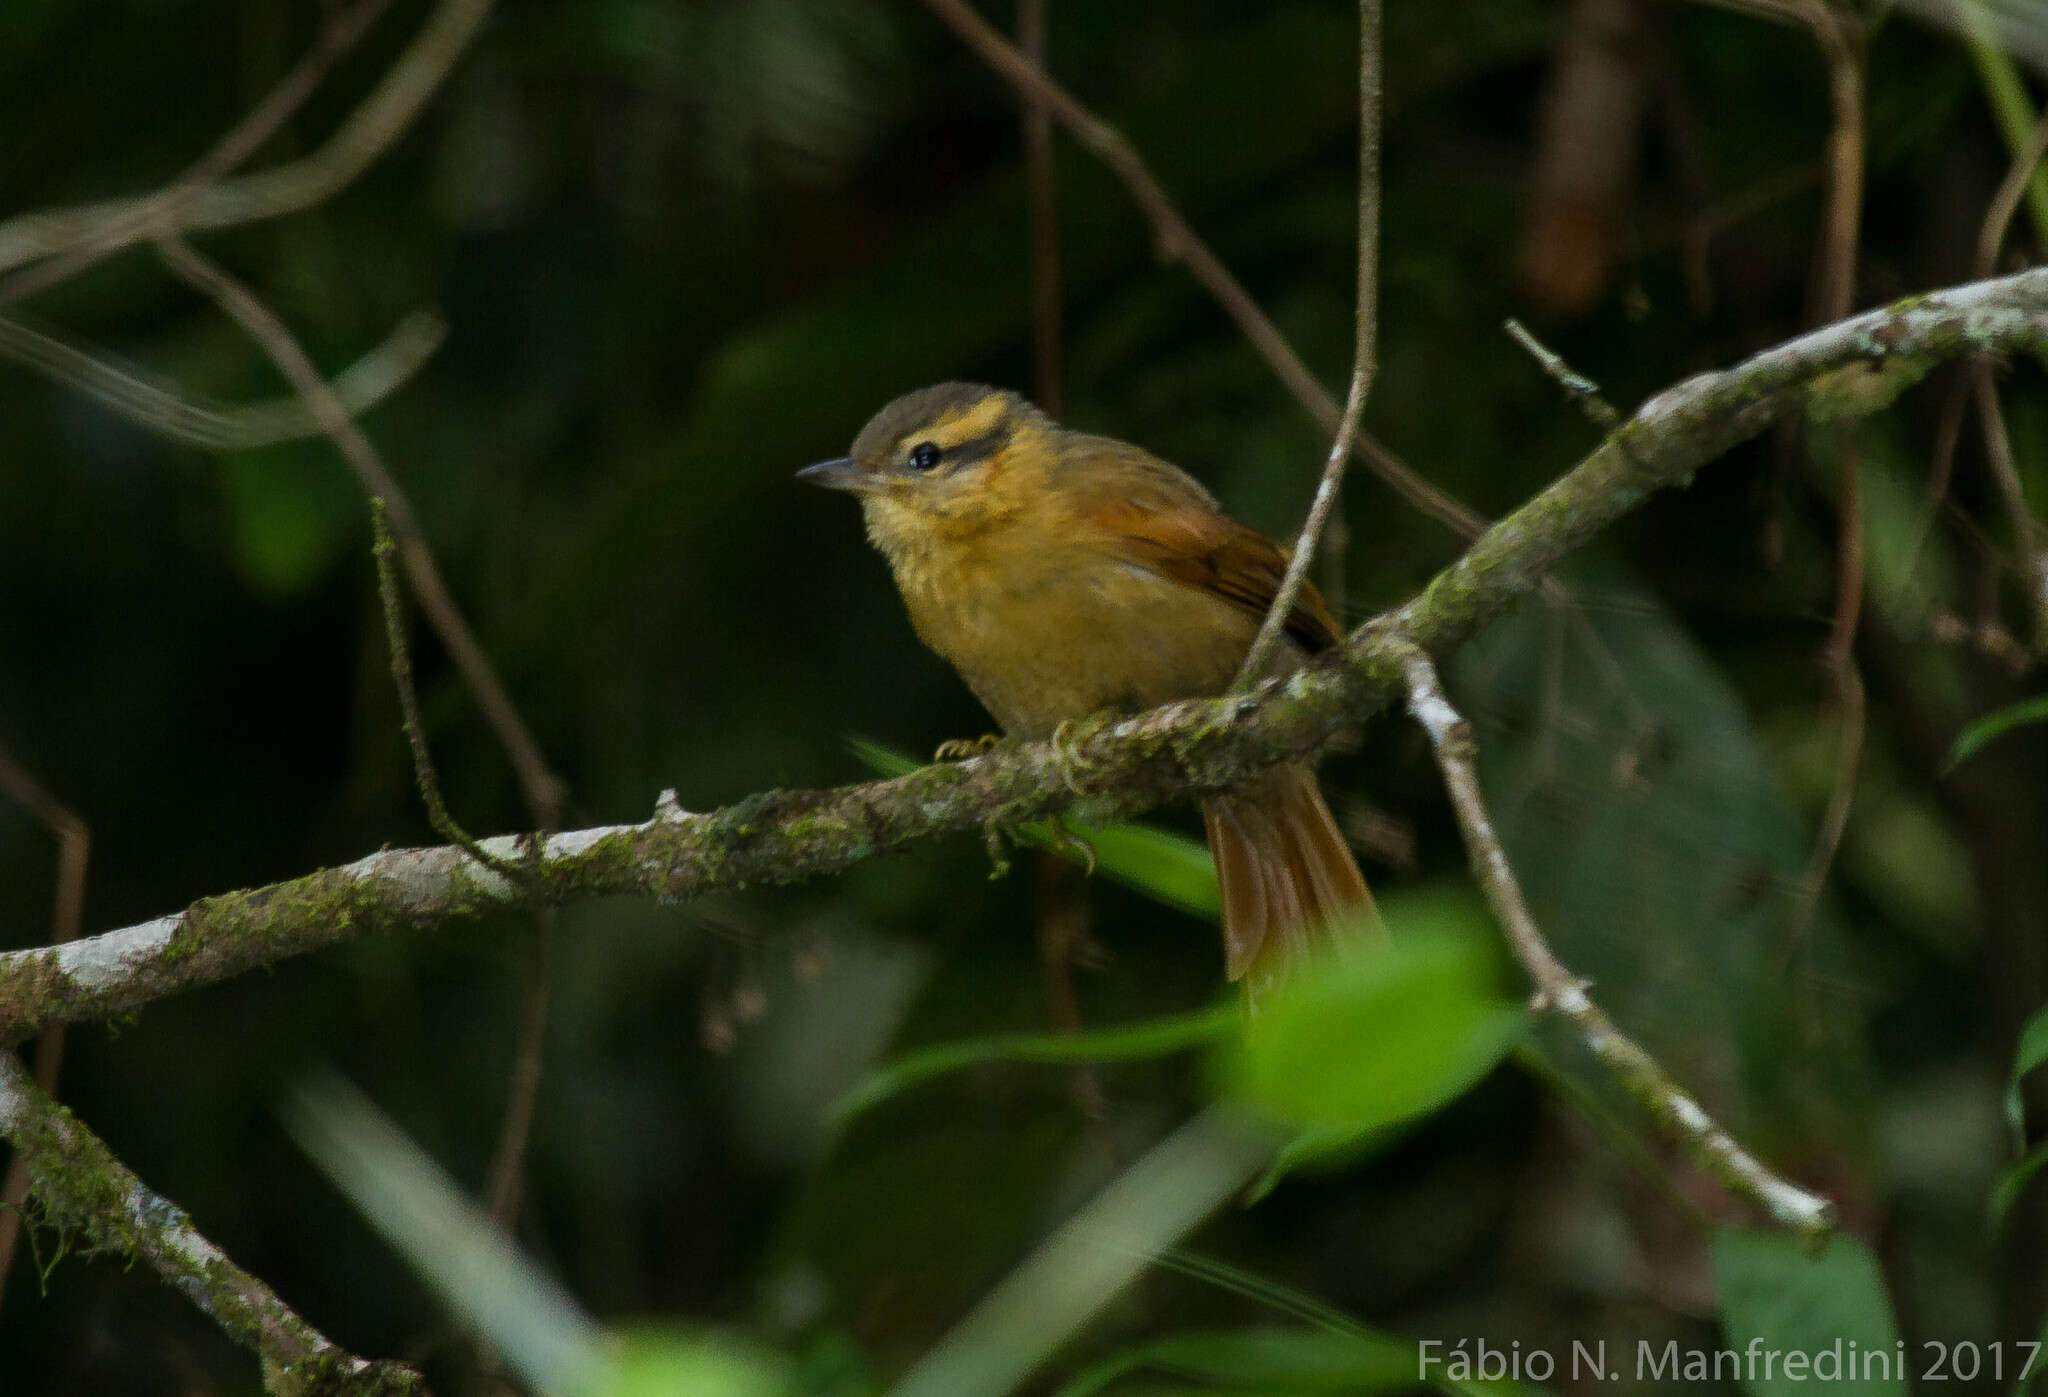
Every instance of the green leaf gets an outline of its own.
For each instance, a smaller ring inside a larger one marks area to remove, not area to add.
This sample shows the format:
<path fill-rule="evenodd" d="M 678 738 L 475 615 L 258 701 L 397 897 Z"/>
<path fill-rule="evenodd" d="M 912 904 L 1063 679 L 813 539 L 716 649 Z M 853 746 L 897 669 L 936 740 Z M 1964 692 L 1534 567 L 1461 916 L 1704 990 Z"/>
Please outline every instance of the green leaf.
<path fill-rule="evenodd" d="M 727 1335 L 653 1329 L 625 1334 L 606 1377 L 588 1389 L 589 1397 L 749 1397 L 779 1397 L 793 1391 L 789 1361 L 773 1350 Z"/>
<path fill-rule="evenodd" d="M 1083 1371 L 1058 1390 L 1058 1397 L 1092 1397 L 1126 1375 L 1148 1368 L 1199 1381 L 1225 1391 L 1272 1393 L 1332 1393 L 1363 1394 L 1414 1389 L 1420 1369 L 1415 1342 L 1387 1334 L 1292 1328 L 1252 1328 L 1227 1331 L 1193 1331 L 1172 1335 L 1120 1351 Z"/>
<path fill-rule="evenodd" d="M 2031 1016 L 2020 1032 L 2004 1098 L 2005 1115 L 2013 1137 L 2015 1154 L 2026 1149 L 2025 1109 L 2022 1087 L 2024 1078 L 2036 1068 L 2048 1062 L 2048 1005 Z"/>
<path fill-rule="evenodd" d="M 1104 827 L 1068 823 L 1069 834 L 1093 848 L 1098 872 L 1152 899 L 1214 922 L 1220 917 L 1220 901 L 1212 859 L 1203 843 L 1172 831 L 1135 823 Z M 909 755 L 868 739 L 856 737 L 847 740 L 854 753 L 884 776 L 895 777 L 921 768 L 921 764 Z M 1086 863 L 1086 856 L 1072 840 L 1059 840 L 1045 821 L 1021 824 L 1014 833 L 1022 842 L 1058 852 L 1076 863 Z"/>
<path fill-rule="evenodd" d="M 1479 937 L 1438 933 L 1395 940 L 1394 945 L 1346 960 L 1275 1000 L 1253 1024 L 1244 1048 L 1225 1062 L 1226 1079 L 1236 1094 L 1266 1113 L 1311 1129 L 1343 1129 L 1357 1134 L 1432 1110 L 1471 1086 L 1498 1063 L 1524 1031 L 1525 1016 L 1494 988 L 1495 957 Z"/>
<path fill-rule="evenodd" d="M 1954 742 L 1944 766 L 1944 775 L 1990 742 L 2014 727 L 2048 720 L 2048 694 L 2043 694 L 2014 704 L 1975 720 L 1965 727 Z"/>
<path fill-rule="evenodd" d="M 1059 1064 L 1144 1060 L 1183 1051 L 1231 1035 L 1241 1020 L 1236 1004 L 1224 1004 L 1189 1013 L 1165 1016 L 1115 1028 L 1068 1034 L 1009 1034 L 943 1043 L 912 1052 L 870 1073 L 834 1105 L 835 1117 L 850 1118 L 926 1081 L 960 1069 L 995 1061 Z"/>
<path fill-rule="evenodd" d="M 1753 1397 L 1808 1397 L 1815 1390 L 1886 1397 L 1904 1397 L 1908 1389 L 1895 1361 L 1898 1334 L 1879 1267 L 1866 1247 L 1855 1238 L 1836 1234 L 1818 1257 L 1808 1255 L 1801 1241 L 1785 1234 L 1721 1228 L 1712 1241 L 1713 1264 L 1728 1346 L 1742 1354 L 1741 1383 Z M 1878 1353 L 1887 1361 L 1866 1367 L 1860 1355 Z M 1800 1376 L 1788 1376 L 1788 1361 Z"/>
<path fill-rule="evenodd" d="M 2048 1162 L 2048 1141 L 2025 1153 L 2022 1157 L 2002 1170 L 1993 1188 L 1988 1209 L 1989 1224 L 1994 1231 L 2001 1226 L 2012 1205 L 2031 1178 Z"/>
<path fill-rule="evenodd" d="M 1344 1126 L 1319 1126 L 1296 1131 L 1279 1149 L 1263 1174 L 1246 1190 L 1244 1201 L 1247 1206 L 1263 1201 L 1285 1178 L 1299 1170 L 1352 1164 L 1378 1150 L 1397 1136 L 1398 1132 L 1388 1129 L 1357 1130 Z"/>

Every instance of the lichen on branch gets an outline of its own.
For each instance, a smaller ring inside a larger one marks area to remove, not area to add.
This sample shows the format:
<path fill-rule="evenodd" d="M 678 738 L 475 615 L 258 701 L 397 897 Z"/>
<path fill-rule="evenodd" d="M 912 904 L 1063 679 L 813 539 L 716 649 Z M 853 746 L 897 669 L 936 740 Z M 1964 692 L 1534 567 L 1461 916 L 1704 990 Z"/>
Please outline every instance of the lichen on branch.
<path fill-rule="evenodd" d="M 102 1017 L 378 929 L 435 926 L 459 917 L 615 895 L 669 899 L 825 875 L 943 834 L 1011 825 L 1082 803 L 1091 820 L 1127 817 L 1167 801 L 1225 789 L 1270 764 L 1315 757 L 1405 691 L 1401 660 L 1410 644 L 1441 657 L 1539 584 L 1553 566 L 1657 490 L 1676 485 L 1800 401 L 1813 383 L 1847 364 L 1949 359 L 1976 352 L 2048 352 L 2048 268 L 1920 296 L 1824 326 L 1723 370 L 1695 376 L 1653 397 L 1570 471 L 1489 530 L 1409 602 L 1360 626 L 1336 652 L 1239 698 L 1176 703 L 1123 721 L 1084 724 L 1065 746 L 1007 745 L 986 756 L 886 780 L 825 790 L 770 791 L 703 815 L 665 809 L 644 823 L 562 832 L 545 840 L 530 886 L 518 887 L 453 846 L 380 852 L 351 864 L 256 889 L 206 898 L 177 914 L 57 947 L 0 954 L 0 1042 L 15 1042 L 50 1024 Z M 481 844 L 497 858 L 518 859 L 528 846 L 508 835 Z"/>

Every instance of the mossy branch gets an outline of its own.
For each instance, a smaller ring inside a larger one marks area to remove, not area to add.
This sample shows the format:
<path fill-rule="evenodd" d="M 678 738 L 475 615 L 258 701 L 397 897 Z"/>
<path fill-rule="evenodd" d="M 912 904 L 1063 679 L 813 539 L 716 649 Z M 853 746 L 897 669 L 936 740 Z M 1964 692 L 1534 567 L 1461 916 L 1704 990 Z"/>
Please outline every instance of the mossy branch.
<path fill-rule="evenodd" d="M 205 898 L 179 913 L 67 945 L 0 954 L 0 1040 L 17 1041 L 46 1025 L 127 1012 L 159 998 L 385 927 L 428 927 L 484 912 L 621 894 L 669 899 L 824 875 L 941 835 L 1041 817 L 1074 804 L 1076 788 L 1092 821 L 1129 816 L 1170 799 L 1226 789 L 1270 764 L 1313 757 L 1406 691 L 1401 661 L 1408 643 L 1442 656 L 1535 587 L 1555 564 L 1659 489 L 1678 484 L 1797 402 L 1811 382 L 1850 363 L 1954 358 L 1974 352 L 2048 352 L 2048 268 L 1914 298 L 1832 324 L 1755 355 L 1735 367 L 1694 377 L 1653 397 L 1577 466 L 1487 532 L 1408 603 L 1359 627 L 1336 653 L 1241 698 L 1176 703 L 1123 721 L 1089 725 L 1061 752 L 1037 743 L 884 781 L 820 791 L 768 791 L 709 814 L 664 811 L 645 823 L 556 833 L 541 843 L 530 884 L 521 887 L 454 847 L 393 851 L 263 888 Z M 480 844 L 498 859 L 518 859 L 522 841 L 506 835 Z"/>
<path fill-rule="evenodd" d="M 291 1309 L 265 1283 L 240 1267 L 195 1229 L 183 1209 L 147 1187 L 88 1128 L 35 1084 L 14 1053 L 0 1053 L 0 1130 L 35 1180 L 32 1198 L 42 1221 L 59 1230 L 67 1242 L 140 1260 L 212 1318 L 233 1339 L 255 1352 L 262 1362 L 265 1390 L 286 1397 L 411 1397 L 426 1391 L 417 1373 L 400 1363 L 364 1360 L 338 1347 Z"/>

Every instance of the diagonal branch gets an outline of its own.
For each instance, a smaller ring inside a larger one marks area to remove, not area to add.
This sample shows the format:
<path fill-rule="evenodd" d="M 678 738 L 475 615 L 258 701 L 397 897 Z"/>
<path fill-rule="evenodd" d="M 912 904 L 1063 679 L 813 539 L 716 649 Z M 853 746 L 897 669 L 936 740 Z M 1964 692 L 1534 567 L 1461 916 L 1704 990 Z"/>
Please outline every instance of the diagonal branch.
<path fill-rule="evenodd" d="M 1057 84 L 963 0 L 923 0 L 927 7 L 1030 103 L 1042 105 L 1060 125 L 1112 169 L 1152 227 L 1160 258 L 1183 264 L 1226 312 L 1294 397 L 1326 431 L 1336 432 L 1342 415 L 1338 405 L 1235 276 L 1189 226 L 1127 138 Z M 1368 467 L 1413 506 L 1466 538 L 1475 537 L 1486 525 L 1481 516 L 1419 475 L 1369 434 L 1360 434 L 1355 447 Z"/>
<path fill-rule="evenodd" d="M 323 428 L 298 395 L 254 403 L 230 403 L 204 398 L 188 398 L 93 355 L 74 343 L 9 317 L 0 317 L 0 358 L 11 359 L 89 397 L 134 424 L 181 443 L 213 450 L 244 450 L 321 435 Z M 408 381 L 442 343 L 447 328 L 439 317 L 423 310 L 404 317 L 384 341 L 334 377 L 329 388 L 351 417 L 362 416 Z"/>
<path fill-rule="evenodd" d="M 536 824 L 550 825 L 563 800 L 563 784 L 548 766 L 538 745 L 446 587 L 408 497 L 392 476 L 364 432 L 352 419 L 291 332 L 248 287 L 177 238 L 165 238 L 158 244 L 166 263 L 175 274 L 213 300 L 263 349 L 315 416 L 370 496 L 383 499 L 402 566 L 421 606 L 510 757 Z"/>
<path fill-rule="evenodd" d="M 24 213 L 0 223 L 0 272 L 84 246 L 125 246 L 165 233 L 206 231 L 262 220 L 312 207 L 347 185 L 402 135 L 463 52 L 490 8 L 491 0 L 443 0 L 412 43 L 323 147 L 302 159 L 246 175 L 214 181 L 167 198 L 171 191 L 62 209 Z M 231 150 L 237 160 L 247 154 L 232 132 L 215 150 Z M 275 93 L 244 124 L 269 116 Z"/>
<path fill-rule="evenodd" d="M 1834 1227 L 1832 1203 L 1781 1178 L 1759 1162 L 1674 1083 L 1650 1054 L 1619 1030 L 1586 993 L 1590 986 L 1558 961 L 1529 910 L 1486 808 L 1475 765 L 1476 746 L 1469 724 L 1446 697 L 1434 665 L 1422 650 L 1410 648 L 1403 657 L 1410 712 L 1428 733 L 1465 842 L 1473 871 L 1503 928 L 1515 956 L 1536 986 L 1533 1008 L 1557 1014 L 1572 1024 L 1593 1053 L 1638 1103 L 1651 1112 L 1698 1163 L 1714 1174 L 1729 1190 L 1759 1205 L 1779 1224 L 1819 1240 Z"/>
<path fill-rule="evenodd" d="M 1244 689 L 1264 676 L 1267 663 L 1304 582 L 1317 547 L 1329 527 L 1377 365 L 1377 271 L 1381 185 L 1380 167 L 1382 87 L 1380 0 L 1359 0 L 1360 38 L 1359 85 L 1360 136 L 1354 364 L 1345 405 L 1309 511 L 1272 602 L 1232 685 L 1233 691 Z"/>
<path fill-rule="evenodd" d="M 1895 358 L 1940 361 L 1976 352 L 2048 350 L 2048 268 L 1916 297 L 1815 330 L 1724 370 L 1698 375 L 1658 394 L 1578 465 L 1491 529 L 1406 605 L 1355 630 L 1342 647 L 1291 676 L 1238 698 L 1182 702 L 1080 732 L 1063 751 L 1038 743 L 889 780 L 822 791 L 770 791 L 704 815 L 667 810 L 648 822 L 558 833 L 539 844 L 531 888 L 520 888 L 453 847 L 392 851 L 264 888 L 203 899 L 183 912 L 60 947 L 0 953 L 0 1040 L 17 1040 L 48 1024 L 115 1015 L 177 992 L 384 928 L 437 926 L 457 917 L 613 895 L 672 898 L 828 874 L 944 834 L 1019 822 L 1070 807 L 1078 782 L 1091 820 L 1130 815 L 1173 799 L 1231 788 L 1264 766 L 1316 756 L 1406 690 L 1402 663 L 1411 646 L 1442 655 L 1540 584 L 1551 567 L 1657 490 L 1678 484 L 1798 402 L 1811 381 L 1848 364 Z M 507 835 L 481 843 L 500 857 L 515 857 L 526 844 Z"/>
<path fill-rule="evenodd" d="M 82 1237 L 94 1250 L 110 1250 L 143 1261 L 263 1361 L 266 1391 L 338 1397 L 397 1397 L 424 1392 L 419 1376 L 404 1364 L 367 1361 L 338 1347 L 291 1309 L 264 1282 L 241 1268 L 193 1228 L 183 1209 L 149 1189 L 90 1130 L 36 1085 L 12 1053 L 0 1053 L 0 1130 L 35 1177 L 35 1196 L 46 1222 Z"/>

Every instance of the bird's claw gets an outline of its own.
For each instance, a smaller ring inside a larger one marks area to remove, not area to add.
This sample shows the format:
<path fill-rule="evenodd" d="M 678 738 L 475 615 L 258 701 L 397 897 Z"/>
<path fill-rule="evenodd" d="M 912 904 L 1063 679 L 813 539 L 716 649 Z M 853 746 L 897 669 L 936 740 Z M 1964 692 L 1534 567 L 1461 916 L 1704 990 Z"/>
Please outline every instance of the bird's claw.
<path fill-rule="evenodd" d="M 1091 843 L 1067 828 L 1061 816 L 1055 813 L 1046 821 L 1052 848 L 1063 855 L 1076 853 L 1085 863 L 1085 874 L 1090 877 L 1094 876 L 1097 866 L 1097 855 Z"/>
<path fill-rule="evenodd" d="M 935 750 L 933 760 L 937 762 L 946 762 L 966 760 L 986 753 L 995 748 L 1002 740 L 1001 734 L 987 733 L 977 737 L 949 739 L 940 743 Z"/>
<path fill-rule="evenodd" d="M 1048 740 L 1058 760 L 1059 774 L 1070 792 L 1076 795 L 1086 794 L 1079 781 L 1094 764 L 1079 753 L 1080 745 L 1102 725 L 1095 715 L 1061 720 Z"/>

